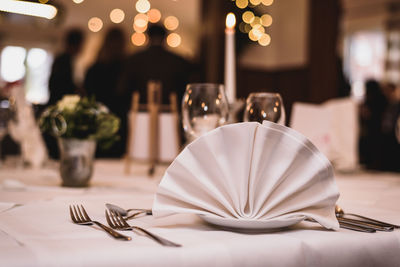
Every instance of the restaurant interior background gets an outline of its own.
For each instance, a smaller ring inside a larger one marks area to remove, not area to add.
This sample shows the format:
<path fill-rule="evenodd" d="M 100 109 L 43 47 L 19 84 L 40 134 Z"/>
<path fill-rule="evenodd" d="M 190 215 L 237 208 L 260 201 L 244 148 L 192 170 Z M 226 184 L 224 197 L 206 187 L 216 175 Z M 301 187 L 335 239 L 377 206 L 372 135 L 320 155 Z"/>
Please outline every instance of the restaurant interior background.
<path fill-rule="evenodd" d="M 364 81 L 371 78 L 399 83 L 400 79 L 400 1 L 394 0 L 266 0 L 262 1 L 200 0 L 150 0 L 151 8 L 159 10 L 163 22 L 169 30 L 168 48 L 197 64 L 202 82 L 214 82 L 223 83 L 224 67 L 224 39 L 225 17 L 228 12 L 235 12 L 237 20 L 236 30 L 237 66 L 237 98 L 246 98 L 251 91 L 270 91 L 280 93 L 284 100 L 289 123 L 292 103 L 299 102 L 321 103 L 329 99 L 346 96 L 346 83 L 351 84 L 351 95 L 360 101 L 364 97 Z M 63 36 L 69 28 L 78 27 L 84 30 L 86 35 L 84 49 L 76 63 L 76 79 L 82 82 L 86 70 L 94 61 L 106 30 L 112 26 L 119 26 L 123 28 L 130 43 L 128 49 L 130 54 L 142 49 L 147 45 L 146 36 L 132 26 L 138 7 L 133 0 L 49 0 L 39 0 L 57 7 L 59 13 L 52 19 L 47 19 L 4 12 L 0 12 L 0 88 L 17 81 L 24 81 L 27 101 L 34 104 L 45 104 L 48 99 L 48 79 L 52 62 L 56 54 L 61 51 Z M 248 33 L 250 29 L 243 20 L 244 11 L 250 11 L 258 16 L 267 15 L 263 31 L 265 35 L 263 41 L 251 38 Z"/>

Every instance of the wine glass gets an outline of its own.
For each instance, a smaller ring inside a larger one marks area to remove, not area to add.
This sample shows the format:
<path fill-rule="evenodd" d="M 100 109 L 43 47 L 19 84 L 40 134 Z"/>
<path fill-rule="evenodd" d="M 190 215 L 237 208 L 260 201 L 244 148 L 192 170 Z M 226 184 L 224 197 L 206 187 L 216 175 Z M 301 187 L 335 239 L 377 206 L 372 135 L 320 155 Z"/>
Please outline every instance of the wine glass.
<path fill-rule="evenodd" d="M 285 123 L 285 112 L 283 102 L 280 94 L 276 93 L 269 93 L 262 92 L 258 93 L 251 93 L 246 100 L 246 107 L 244 113 L 244 121 L 256 121 L 261 123 L 265 120 L 271 121 L 279 124 L 284 125 Z"/>
<path fill-rule="evenodd" d="M 191 141 L 209 131 L 223 125 L 227 121 L 229 112 L 228 108 L 228 104 L 223 85 L 208 83 L 198 83 L 196 84 L 188 84 L 183 98 L 182 105 L 183 126 L 187 139 Z"/>

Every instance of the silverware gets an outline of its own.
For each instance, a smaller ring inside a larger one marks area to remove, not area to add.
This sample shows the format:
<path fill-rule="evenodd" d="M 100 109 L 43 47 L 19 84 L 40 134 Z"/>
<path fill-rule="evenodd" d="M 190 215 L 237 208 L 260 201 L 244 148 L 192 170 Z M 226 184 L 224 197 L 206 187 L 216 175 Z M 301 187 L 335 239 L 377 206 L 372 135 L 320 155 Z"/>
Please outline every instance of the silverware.
<path fill-rule="evenodd" d="M 71 219 L 75 224 L 84 225 L 91 225 L 96 224 L 113 237 L 117 239 L 127 240 L 131 240 L 131 237 L 123 235 L 104 225 L 97 221 L 95 221 L 91 220 L 87 213 L 82 205 L 78 206 L 79 205 L 70 205 L 69 207 Z"/>
<path fill-rule="evenodd" d="M 340 217 L 337 217 L 338 221 L 341 223 L 349 224 L 355 226 L 373 229 L 377 231 L 387 231 L 385 232 L 393 231 L 394 229 L 393 227 L 389 227 L 373 224 L 363 221 L 352 219 Z"/>
<path fill-rule="evenodd" d="M 105 204 L 108 210 L 118 213 L 123 216 L 125 220 L 128 220 L 136 217 L 139 215 L 143 214 L 148 215 L 152 215 L 152 210 L 146 209 L 124 209 L 116 205 L 108 203 Z M 128 217 L 128 213 L 132 211 L 134 211 L 136 212 L 129 216 Z"/>
<path fill-rule="evenodd" d="M 123 217 L 118 213 L 110 210 L 110 214 L 106 209 L 105 213 L 106 219 L 111 228 L 121 230 L 131 230 L 133 231 L 137 230 L 145 234 L 149 237 L 153 239 L 155 241 L 164 246 L 181 247 L 181 245 L 170 241 L 166 239 L 156 235 L 142 228 L 137 226 L 133 226 L 129 225 Z"/>
<path fill-rule="evenodd" d="M 339 221 L 339 224 L 340 228 L 356 231 L 370 233 L 374 233 L 377 231 L 374 229 L 366 227 L 358 226 L 351 224 L 346 223 L 341 221 Z"/>
<path fill-rule="evenodd" d="M 399 229 L 400 227 L 400 225 L 397 225 L 384 222 L 370 218 L 364 216 L 351 213 L 345 213 L 343 209 L 340 206 L 336 205 L 335 208 L 336 217 L 345 218 L 345 216 L 350 216 L 360 218 L 364 220 L 360 222 L 365 222 L 371 224 L 377 225 L 383 227 L 391 228 L 395 228 Z"/>
<path fill-rule="evenodd" d="M 338 221 L 340 228 L 356 231 L 370 233 L 374 233 L 377 231 L 374 229 L 362 226 L 359 226 L 351 224 L 338 220 Z M 304 220 L 308 221 L 318 223 L 317 221 L 312 218 L 307 218 Z"/>

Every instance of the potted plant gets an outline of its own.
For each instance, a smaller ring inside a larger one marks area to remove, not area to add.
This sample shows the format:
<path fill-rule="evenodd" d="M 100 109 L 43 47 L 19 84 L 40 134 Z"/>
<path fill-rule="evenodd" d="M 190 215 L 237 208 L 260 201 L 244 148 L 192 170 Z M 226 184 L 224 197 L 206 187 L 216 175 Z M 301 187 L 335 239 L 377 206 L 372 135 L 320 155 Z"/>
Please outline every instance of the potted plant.
<path fill-rule="evenodd" d="M 97 143 L 102 148 L 106 148 L 112 145 L 113 142 L 118 139 L 117 132 L 120 126 L 120 122 L 119 118 L 109 112 L 109 110 L 103 104 L 96 102 L 94 98 L 81 97 L 77 95 L 66 95 L 54 105 L 48 107 L 42 114 L 39 121 L 39 124 L 42 131 L 47 132 L 55 136 L 58 140 L 58 144 L 60 151 L 60 171 L 63 182 L 62 186 L 81 187 L 87 186 L 93 171 L 93 161 Z"/>

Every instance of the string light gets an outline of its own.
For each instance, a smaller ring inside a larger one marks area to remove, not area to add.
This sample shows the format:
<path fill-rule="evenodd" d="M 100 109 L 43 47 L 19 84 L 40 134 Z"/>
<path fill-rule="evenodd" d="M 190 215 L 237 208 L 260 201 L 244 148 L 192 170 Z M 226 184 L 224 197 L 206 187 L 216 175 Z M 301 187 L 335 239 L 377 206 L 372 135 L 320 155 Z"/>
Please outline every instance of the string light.
<path fill-rule="evenodd" d="M 101 19 L 97 17 L 95 17 L 91 18 L 88 22 L 88 26 L 89 30 L 93 32 L 97 32 L 101 30 L 103 26 L 103 23 Z"/>
<path fill-rule="evenodd" d="M 157 23 L 161 18 L 161 12 L 157 9 L 150 9 L 147 14 L 148 16 L 149 22 L 153 23 Z"/>
<path fill-rule="evenodd" d="M 151 6 L 149 1 L 147 0 L 138 0 L 135 5 L 136 9 L 139 13 L 145 13 L 149 11 Z"/>
<path fill-rule="evenodd" d="M 165 28 L 171 31 L 172 31 L 178 28 L 179 24 L 179 20 L 174 16 L 169 16 L 164 20 L 164 24 Z"/>
<path fill-rule="evenodd" d="M 143 33 L 138 33 L 136 32 L 132 34 L 131 39 L 132 43 L 136 46 L 142 46 L 146 43 L 146 39 L 147 39 L 145 34 Z"/>
<path fill-rule="evenodd" d="M 175 33 L 172 33 L 167 36 L 167 44 L 171 47 L 178 47 L 181 43 L 181 38 L 179 34 Z"/>
<path fill-rule="evenodd" d="M 124 20 L 125 16 L 125 14 L 123 10 L 116 8 L 117 9 L 113 9 L 110 13 L 110 18 L 112 22 L 117 24 L 122 22 Z"/>

